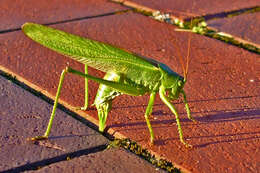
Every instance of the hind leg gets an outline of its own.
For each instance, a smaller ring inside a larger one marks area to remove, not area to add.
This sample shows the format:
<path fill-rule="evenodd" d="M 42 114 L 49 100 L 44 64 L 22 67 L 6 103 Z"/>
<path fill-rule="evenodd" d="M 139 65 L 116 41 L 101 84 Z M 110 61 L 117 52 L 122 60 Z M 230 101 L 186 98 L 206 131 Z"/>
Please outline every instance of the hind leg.
<path fill-rule="evenodd" d="M 117 96 L 121 95 L 121 93 L 105 85 L 101 84 L 100 85 L 95 99 L 94 104 L 96 107 L 98 112 L 99 124 L 99 131 L 102 132 L 104 131 L 107 118 L 107 116 L 112 107 L 112 100 Z M 114 73 L 106 73 L 106 74 L 103 79 L 104 79 L 117 82 L 120 81 L 120 77 L 118 74 Z"/>

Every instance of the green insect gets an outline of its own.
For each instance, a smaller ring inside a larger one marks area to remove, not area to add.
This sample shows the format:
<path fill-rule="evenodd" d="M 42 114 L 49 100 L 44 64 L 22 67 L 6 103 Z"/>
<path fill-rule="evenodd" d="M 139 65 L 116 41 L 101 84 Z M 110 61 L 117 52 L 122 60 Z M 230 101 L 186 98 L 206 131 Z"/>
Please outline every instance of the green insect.
<path fill-rule="evenodd" d="M 34 140 L 44 139 L 48 138 L 54 117 L 64 78 L 66 73 L 70 73 L 79 75 L 85 78 L 85 105 L 81 109 L 86 110 L 88 106 L 88 79 L 98 82 L 100 84 L 94 103 L 98 111 L 99 125 L 99 131 L 103 132 L 104 130 L 108 114 L 112 106 L 112 100 L 116 97 L 122 94 L 126 94 L 134 96 L 141 96 L 148 93 L 150 94 L 150 99 L 145 112 L 145 118 L 150 134 L 150 142 L 154 143 L 154 135 L 149 118 L 149 117 L 152 112 L 155 96 L 158 92 L 161 99 L 175 115 L 177 123 L 180 140 L 186 147 L 191 147 L 191 145 L 187 144 L 184 140 L 178 113 L 175 107 L 171 104 L 170 100 L 178 99 L 180 94 L 182 94 L 189 120 L 195 121 L 191 116 L 190 111 L 183 88 L 186 81 L 187 69 L 184 73 L 184 78 L 170 69 L 167 65 L 152 59 L 142 57 L 107 44 L 73 35 L 65 32 L 38 24 L 30 23 L 26 23 L 21 27 L 24 33 L 33 40 L 44 46 L 73 59 L 85 65 L 85 74 L 66 66 L 61 75 L 52 112 L 47 129 L 44 135 L 31 138 Z M 88 66 L 89 66 L 102 71 L 106 73 L 103 79 L 88 75 Z M 184 66 L 182 62 L 183 70 L 185 70 Z"/>

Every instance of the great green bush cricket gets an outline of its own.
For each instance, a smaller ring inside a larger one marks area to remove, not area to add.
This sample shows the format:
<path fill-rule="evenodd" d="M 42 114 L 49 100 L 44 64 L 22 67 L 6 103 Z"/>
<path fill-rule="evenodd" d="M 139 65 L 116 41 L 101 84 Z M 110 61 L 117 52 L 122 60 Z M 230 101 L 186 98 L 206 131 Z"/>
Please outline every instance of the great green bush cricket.
<path fill-rule="evenodd" d="M 134 96 L 141 96 L 147 93 L 150 93 L 150 99 L 145 112 L 145 118 L 150 134 L 150 142 L 154 143 L 154 135 L 149 118 L 149 117 L 152 112 L 155 96 L 158 92 L 161 99 L 175 115 L 179 133 L 180 141 L 187 147 L 191 147 L 191 145 L 187 144 L 184 140 L 178 113 L 176 109 L 169 100 L 178 99 L 180 94 L 182 94 L 189 120 L 195 121 L 191 116 L 189 107 L 186 99 L 186 95 L 183 88 L 187 79 L 188 59 L 185 70 L 184 63 L 181 62 L 184 73 L 184 78 L 170 69 L 167 65 L 152 59 L 142 57 L 107 44 L 73 35 L 62 31 L 38 24 L 30 23 L 26 23 L 21 27 L 24 33 L 33 40 L 44 46 L 73 59 L 85 65 L 85 73 L 66 67 L 62 72 L 57 91 L 53 108 L 47 129 L 44 135 L 33 138 L 33 140 L 44 139 L 48 138 L 52 125 L 63 81 L 66 73 L 70 73 L 79 75 L 85 78 L 85 106 L 81 109 L 86 110 L 88 106 L 88 79 L 98 82 L 100 84 L 94 103 L 98 111 L 99 125 L 99 131 L 103 132 L 105 127 L 107 116 L 112 106 L 112 100 L 116 97 L 122 94 L 126 94 Z M 106 73 L 103 79 L 88 75 L 88 66 L 89 66 L 102 71 Z M 187 58 L 189 57 L 189 47 Z M 189 41 L 189 46 L 190 48 L 190 39 Z"/>

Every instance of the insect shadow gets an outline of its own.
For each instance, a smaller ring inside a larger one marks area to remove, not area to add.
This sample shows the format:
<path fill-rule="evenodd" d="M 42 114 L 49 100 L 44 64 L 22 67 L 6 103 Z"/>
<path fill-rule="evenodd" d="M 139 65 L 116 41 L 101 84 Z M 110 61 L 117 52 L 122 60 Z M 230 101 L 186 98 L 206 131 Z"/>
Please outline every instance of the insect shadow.
<path fill-rule="evenodd" d="M 223 134 L 212 136 L 202 136 L 202 138 L 214 138 L 225 137 L 230 139 L 224 139 L 218 140 L 211 142 L 203 143 L 205 144 L 194 145 L 195 148 L 200 148 L 205 147 L 211 145 L 219 144 L 221 143 L 238 142 L 252 140 L 256 139 L 260 139 L 260 132 L 252 132 L 248 133 L 241 133 L 235 134 L 237 133 L 231 134 Z M 232 139 L 229 137 L 235 137 L 233 136 L 237 136 L 240 138 L 236 139 Z M 251 137 L 243 137 L 241 136 L 245 136 L 246 135 Z M 191 138 L 193 138 L 192 136 Z M 253 135 L 255 136 L 252 136 Z"/>
<path fill-rule="evenodd" d="M 214 101 L 229 100 L 240 99 L 255 98 L 260 97 L 260 95 L 255 95 L 253 96 L 240 96 L 230 97 L 216 98 L 210 99 L 212 98 L 207 99 L 193 100 L 189 100 L 189 103 L 203 102 Z"/>
<path fill-rule="evenodd" d="M 247 141 L 256 139 L 260 139 L 260 132 L 250 132 L 248 133 L 241 133 L 223 134 L 215 135 L 197 136 L 189 137 L 189 139 L 195 139 L 204 138 L 214 140 L 214 141 L 204 143 L 195 145 L 193 145 L 193 148 L 202 148 L 206 147 L 210 145 L 214 145 L 223 143 L 238 142 Z M 163 145 L 167 142 L 166 141 L 178 140 L 178 138 L 168 138 L 166 139 L 161 139 L 154 141 L 159 145 Z M 229 138 L 227 139 L 217 139 L 219 138 Z M 246 135 L 248 137 L 242 137 Z M 235 137 L 236 137 L 236 139 L 232 139 Z"/>
<path fill-rule="evenodd" d="M 245 120 L 260 119 L 260 109 L 250 109 L 250 108 L 246 111 L 241 108 L 242 109 L 235 109 L 219 111 L 214 111 L 218 113 L 201 117 L 198 117 L 197 120 L 202 123 L 216 123 L 225 122 L 240 121 Z"/>
<path fill-rule="evenodd" d="M 246 111 L 241 111 L 244 109 L 231 109 L 233 110 L 214 111 L 207 111 L 207 113 L 212 112 L 218 112 L 215 114 L 213 114 L 201 117 L 196 117 L 196 119 L 200 124 L 209 123 L 218 123 L 223 122 L 238 121 L 245 120 L 260 119 L 260 110 L 258 109 L 254 109 Z M 127 126 L 131 127 L 136 126 L 144 126 L 147 124 L 144 122 L 134 122 L 132 123 L 126 123 L 116 124 L 108 126 L 109 128 L 118 127 L 127 127 Z M 173 119 L 169 119 L 171 120 L 154 120 L 153 119 L 152 124 L 157 125 L 162 124 L 162 125 L 175 123 L 175 120 Z M 188 118 L 184 117 L 186 118 L 181 118 L 179 119 L 183 122 L 190 122 Z M 192 113 L 200 114 L 203 112 L 193 112 Z M 135 129 L 132 130 L 136 130 L 136 127 Z M 185 124 L 182 125 L 185 126 Z M 224 111 L 229 111 L 227 112 Z"/>
<path fill-rule="evenodd" d="M 197 117 L 196 119 L 200 123 L 197 123 L 198 126 L 203 124 L 228 122 L 239 121 L 247 120 L 260 119 L 260 109 L 250 109 L 250 107 L 248 111 L 243 111 L 243 109 L 236 109 L 220 111 L 209 111 L 212 112 L 218 112 L 215 114 L 209 115 L 202 117 Z M 209 138 L 213 138 L 226 137 L 226 138 L 236 136 L 239 138 L 235 139 L 226 139 L 216 140 L 212 142 L 209 142 L 197 145 L 194 145 L 195 149 L 196 147 L 198 148 L 205 147 L 209 145 L 222 143 L 227 142 L 236 142 L 248 140 L 256 139 L 260 138 L 260 137 L 256 137 L 256 135 L 260 135 L 260 132 L 252 132 L 248 133 L 244 133 L 226 134 L 215 135 L 199 136 L 189 137 L 189 139 Z M 124 123 L 108 126 L 108 128 L 123 127 L 132 127 L 130 128 L 123 129 L 121 130 L 117 130 L 117 132 L 121 131 L 138 130 L 147 128 L 145 122 L 135 122 L 133 123 Z M 154 127 L 155 129 L 162 128 L 168 128 L 167 124 L 172 127 L 172 123 L 175 123 L 174 119 L 170 119 L 172 120 L 155 120 L 151 121 L 152 125 L 158 125 Z M 154 142 L 158 145 L 163 145 L 168 141 L 174 140 L 178 140 L 177 136 L 176 138 L 158 139 Z M 186 122 L 189 122 L 188 118 L 184 118 L 180 120 Z M 249 135 L 251 137 L 242 137 L 245 135 Z M 183 124 L 184 127 L 187 124 Z M 201 113 L 202 112 L 195 112 L 197 113 Z M 223 112 L 225 111 L 230 111 L 228 112 Z M 162 126 L 157 126 L 160 125 Z"/>

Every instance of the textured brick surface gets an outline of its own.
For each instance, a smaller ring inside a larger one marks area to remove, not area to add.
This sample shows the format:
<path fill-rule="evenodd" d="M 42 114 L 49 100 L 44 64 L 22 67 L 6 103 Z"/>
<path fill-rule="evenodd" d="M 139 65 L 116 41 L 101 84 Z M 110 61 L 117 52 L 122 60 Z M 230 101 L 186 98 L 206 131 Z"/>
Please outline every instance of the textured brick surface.
<path fill-rule="evenodd" d="M 1 156 L 0 171 L 15 171 L 17 172 L 35 167 L 41 167 L 47 164 L 52 164 L 36 172 L 98 172 L 129 172 L 133 171 L 142 172 L 162 172 L 161 170 L 157 170 L 152 165 L 132 154 L 120 149 L 114 149 L 104 150 L 108 141 L 101 135 L 92 129 L 61 111 L 57 110 L 59 116 L 55 117 L 54 126 L 52 130 L 52 137 L 47 141 L 41 141 L 37 146 L 25 139 L 41 134 L 46 127 L 49 116 L 51 105 L 21 88 L 15 84 L 0 76 L 0 121 L 1 127 L 0 146 Z M 68 159 L 76 156 L 79 156 L 72 159 Z"/>
<path fill-rule="evenodd" d="M 259 5 L 259 2 L 256 0 L 250 0 L 246 1 L 242 0 L 232 0 L 226 1 L 218 0 L 214 1 L 200 0 L 177 0 L 173 1 L 169 0 L 130 0 L 130 2 L 134 2 L 141 5 L 155 9 L 170 13 L 173 13 L 180 16 L 195 15 L 199 15 L 216 14 L 229 11 L 240 9 L 247 8 Z"/>
<path fill-rule="evenodd" d="M 104 145 L 108 143 L 108 140 L 98 133 L 70 116 L 59 110 L 57 112 L 58 116 L 55 117 L 52 132 L 52 136 L 56 136 L 47 141 L 43 141 L 42 145 L 34 145 L 26 140 L 29 137 L 33 137 L 37 135 L 42 135 L 46 127 L 52 105 L 51 105 L 40 99 L 16 85 L 0 76 L 0 113 L 1 117 L 0 119 L 1 129 L 0 127 L 1 134 L 0 143 L 1 147 L 0 166 L 0 171 L 6 170 L 23 166 L 32 163 L 46 160 L 57 157 L 57 159 L 63 155 L 81 150 L 86 151 L 89 149 Z M 46 147 L 49 143 L 52 148 Z"/>
<path fill-rule="evenodd" d="M 95 172 L 110 173 L 115 172 L 130 173 L 134 172 L 151 173 L 157 173 L 164 172 L 164 171 L 157 169 L 144 160 L 141 159 L 136 157 L 136 156 L 121 149 L 111 149 L 93 154 L 91 154 L 74 159 L 69 161 L 65 161 L 53 164 L 37 171 L 34 171 L 38 173 L 49 172 Z"/>
<path fill-rule="evenodd" d="M 260 14 L 258 13 L 254 13 L 250 14 L 245 14 L 237 16 L 230 18 L 226 18 L 215 20 L 209 21 L 207 22 L 209 26 L 211 26 L 219 30 L 220 31 L 226 32 L 232 35 L 234 35 L 244 39 L 255 43 L 260 44 L 259 34 L 260 32 Z"/>
<path fill-rule="evenodd" d="M 49 23 L 65 21 L 85 17 L 90 17 L 122 10 L 126 8 L 104 0 L 90 0 L 86 1 L 76 0 L 57 0 L 49 1 L 41 0 L 37 1 L 37 3 L 33 0 L 25 0 L 21 1 L 17 0 L 11 2 L 7 0 L 2 0 L 0 3 L 0 18 L 1 22 L 0 26 L 0 30 L 6 30 L 10 29 L 19 28 L 23 23 L 28 22 Z"/>
<path fill-rule="evenodd" d="M 179 142 L 176 124 L 173 115 L 157 96 L 155 102 L 153 113 L 151 119 L 156 138 L 155 146 L 149 147 L 149 135 L 143 115 L 148 102 L 148 96 L 139 97 L 121 96 L 113 102 L 113 108 L 108 118 L 108 127 L 138 142 L 157 154 L 194 172 L 222 172 L 227 170 L 231 172 L 245 172 L 250 171 L 255 172 L 259 171 L 259 114 L 260 98 L 259 77 L 257 73 L 257 63 L 260 56 L 236 47 L 198 35 L 192 35 L 191 63 L 189 67 L 189 76 L 185 88 L 193 116 L 199 121 L 195 124 L 187 119 L 181 99 L 173 102 L 179 110 L 184 136 L 188 142 L 195 147 L 189 151 Z M 181 74 L 181 68 L 179 64 L 176 51 L 179 50 L 183 56 L 186 56 L 188 33 L 174 32 L 175 27 L 158 22 L 144 16 L 132 13 L 126 13 L 56 25 L 54 27 L 76 34 L 115 45 L 142 55 L 156 59 L 168 65 L 175 71 Z M 54 95 L 57 87 L 59 75 L 68 62 L 74 68 L 83 70 L 83 66 L 71 60 L 46 49 L 42 47 L 25 37 L 20 30 L 15 32 L 0 35 L 0 64 Z M 74 106 L 82 105 L 84 100 L 84 82 L 82 78 L 69 75 L 65 80 L 61 95 L 62 99 Z M 98 84 L 90 82 L 90 100 L 93 101 Z M 97 112 L 93 109 L 87 112 L 91 116 L 97 119 Z M 91 69 L 90 73 L 100 77 L 104 74 Z M 39 122 L 43 127 L 47 122 Z M 244 7 L 241 1 L 239 7 Z"/>

